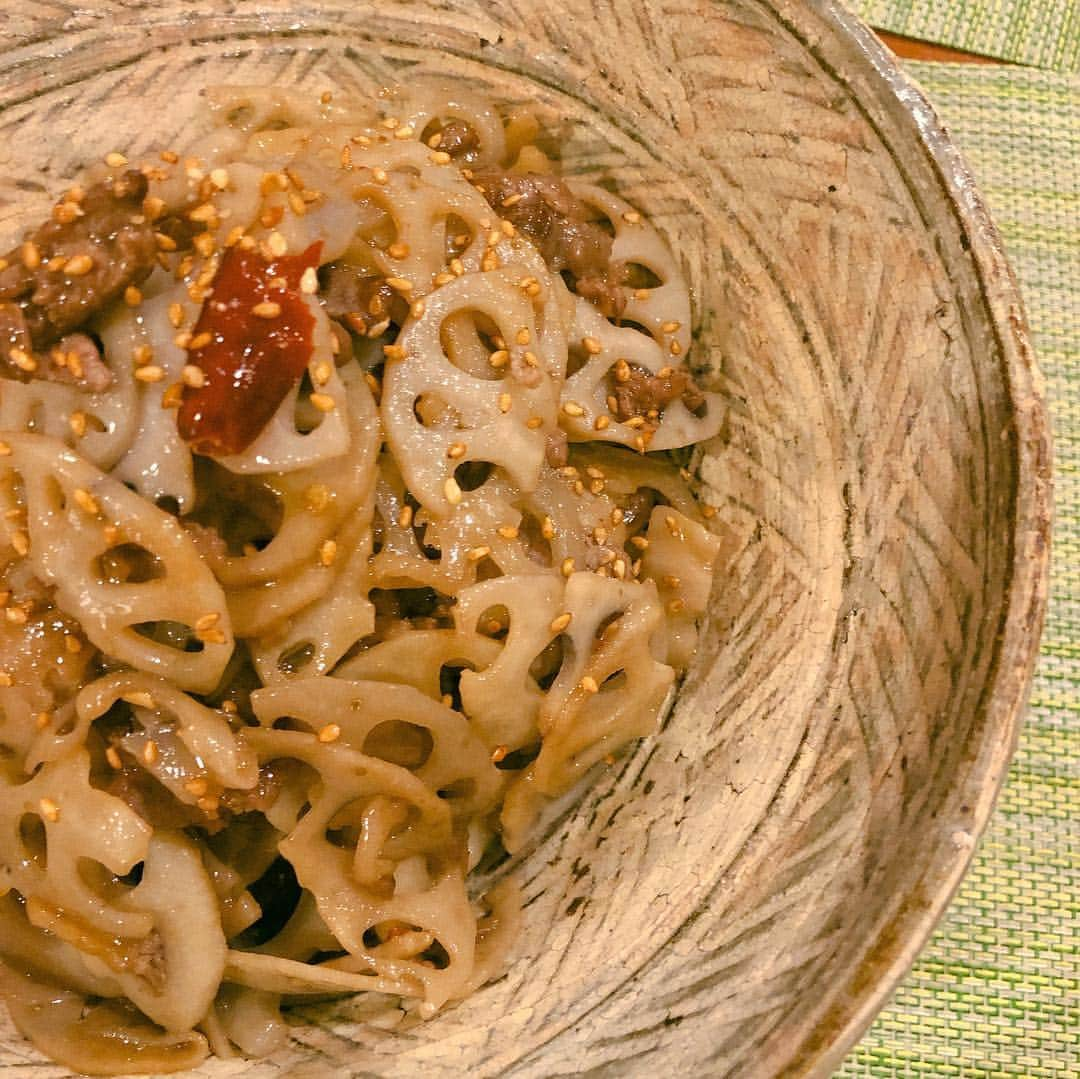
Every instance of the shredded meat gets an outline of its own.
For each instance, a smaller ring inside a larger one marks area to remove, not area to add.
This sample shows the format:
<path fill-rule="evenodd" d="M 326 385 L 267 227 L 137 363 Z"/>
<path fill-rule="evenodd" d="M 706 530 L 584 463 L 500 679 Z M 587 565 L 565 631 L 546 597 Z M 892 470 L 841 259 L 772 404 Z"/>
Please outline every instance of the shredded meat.
<path fill-rule="evenodd" d="M 629 376 L 624 382 L 612 377 L 611 383 L 612 395 L 616 401 L 615 415 L 618 420 L 625 421 L 633 417 L 643 417 L 654 419 L 673 401 L 681 398 L 688 409 L 695 412 L 705 401 L 704 395 L 687 368 L 683 366 L 655 376 L 635 365 L 629 365 Z"/>
<path fill-rule="evenodd" d="M 436 148 L 448 154 L 457 162 L 469 163 L 475 160 L 480 146 L 480 140 L 474 128 L 465 121 L 455 119 L 451 119 L 442 126 L 439 133 L 441 137 Z"/>
<path fill-rule="evenodd" d="M 51 219 L 27 236 L 25 242 L 6 255 L 0 277 L 0 302 L 18 305 L 35 349 L 45 349 L 81 325 L 121 294 L 127 286 L 143 279 L 152 269 L 156 254 L 154 229 L 141 210 L 148 182 L 140 172 L 131 170 L 116 178 L 91 186 L 77 205 L 71 198 L 61 203 Z M 76 272 L 67 272 L 66 264 L 75 265 Z M 85 272 L 82 267 L 88 257 L 91 261 Z"/>
<path fill-rule="evenodd" d="M 620 316 L 625 302 L 618 286 L 621 269 L 611 263 L 612 238 L 590 218 L 587 209 L 559 177 L 537 173 L 514 174 L 497 170 L 481 170 L 474 175 L 474 182 L 481 188 L 489 205 L 536 244 L 549 268 L 556 272 L 567 271 L 572 275 L 576 292 L 595 303 L 609 318 Z"/>
<path fill-rule="evenodd" d="M 391 322 L 399 325 L 407 318 L 408 308 L 406 301 L 387 284 L 384 278 L 366 274 L 357 267 L 335 262 L 324 268 L 321 292 L 327 313 L 331 319 L 340 321 L 360 336 L 379 336 Z"/>
<path fill-rule="evenodd" d="M 107 793 L 119 798 L 155 829 L 181 829 L 192 826 L 200 826 L 212 832 L 222 827 L 219 821 L 213 820 L 195 805 L 188 805 L 180 801 L 151 775 L 137 765 L 131 764 L 111 773 L 104 788 Z"/>
<path fill-rule="evenodd" d="M 108 388 L 114 380 L 114 376 L 103 360 L 95 342 L 85 334 L 74 333 L 64 336 L 44 355 L 34 353 L 29 329 L 22 311 L 16 303 L 0 303 L 0 373 L 5 377 L 22 381 L 38 379 L 72 385 L 91 392 L 100 392 Z M 21 353 L 21 365 L 16 363 L 13 357 Z"/>

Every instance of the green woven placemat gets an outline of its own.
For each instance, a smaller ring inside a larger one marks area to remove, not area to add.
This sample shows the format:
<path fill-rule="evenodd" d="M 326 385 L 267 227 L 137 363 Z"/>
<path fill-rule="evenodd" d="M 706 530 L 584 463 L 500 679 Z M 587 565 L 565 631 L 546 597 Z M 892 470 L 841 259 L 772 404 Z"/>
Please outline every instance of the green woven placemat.
<path fill-rule="evenodd" d="M 1063 71 L 1080 71 L 1080 0 L 846 0 L 850 8 L 874 26 L 897 33 L 1013 62 Z"/>
<path fill-rule="evenodd" d="M 893 1076 L 1080 1077 L 1080 842 L 1080 448 L 1080 78 L 1016 67 L 910 64 L 909 69 L 926 90 L 965 153 L 1000 227 L 1023 292 L 1048 390 L 1055 434 L 1056 515 L 1050 608 L 1028 716 L 1008 780 L 971 872 L 934 938 L 894 998 L 837 1073 L 844 1078 Z"/>

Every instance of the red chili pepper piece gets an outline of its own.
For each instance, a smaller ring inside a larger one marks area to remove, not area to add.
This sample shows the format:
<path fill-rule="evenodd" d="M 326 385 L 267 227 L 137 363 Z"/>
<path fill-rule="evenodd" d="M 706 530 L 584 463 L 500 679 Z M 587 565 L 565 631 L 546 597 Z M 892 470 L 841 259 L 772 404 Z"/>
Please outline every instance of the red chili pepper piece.
<path fill-rule="evenodd" d="M 311 361 L 314 321 L 299 286 L 305 269 L 317 268 L 322 244 L 317 242 L 298 255 L 266 260 L 257 249 L 229 248 L 214 279 L 212 293 L 204 303 L 191 336 L 210 333 L 210 343 L 189 353 L 189 362 L 202 369 L 204 386 L 185 388 L 177 420 L 179 433 L 197 454 L 220 456 L 242 452 L 256 439 Z"/>

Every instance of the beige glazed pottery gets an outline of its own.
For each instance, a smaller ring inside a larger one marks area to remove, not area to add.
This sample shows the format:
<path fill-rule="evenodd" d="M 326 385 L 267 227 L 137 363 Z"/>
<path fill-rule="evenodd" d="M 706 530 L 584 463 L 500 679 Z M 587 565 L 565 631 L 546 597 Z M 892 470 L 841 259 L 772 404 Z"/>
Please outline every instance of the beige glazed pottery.
<path fill-rule="evenodd" d="M 725 432 L 694 463 L 726 545 L 702 651 L 661 730 L 577 792 L 527 855 L 497 872 L 516 872 L 525 892 L 524 927 L 506 976 L 429 1023 L 388 1028 L 363 1025 L 364 1003 L 345 1001 L 300 1011 L 289 1050 L 270 1061 L 209 1061 L 198 1076 L 632 1076 L 828 1076 L 915 958 L 965 870 L 1007 766 L 1034 658 L 1044 605 L 1049 506 L 1049 449 L 1040 386 L 1015 289 L 981 199 L 929 106 L 857 21 L 826 0 L 612 0 L 209 2 L 2 0 L 0 14 L 0 233 L 8 244 L 76 171 L 112 148 L 139 154 L 183 142 L 201 85 L 267 82 L 370 93 L 418 65 L 488 86 L 503 99 L 539 101 L 558 121 L 566 170 L 603 176 L 658 223 L 679 253 L 694 291 L 696 363 L 729 404 Z M 58 1077 L 5 1025 L 0 1066 Z"/>

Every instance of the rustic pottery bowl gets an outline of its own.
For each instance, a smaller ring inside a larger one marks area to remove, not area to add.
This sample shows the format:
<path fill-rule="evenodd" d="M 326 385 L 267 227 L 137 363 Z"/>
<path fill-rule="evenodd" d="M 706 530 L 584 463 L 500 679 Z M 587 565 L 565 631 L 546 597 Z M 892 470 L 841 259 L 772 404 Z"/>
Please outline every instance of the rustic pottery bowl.
<path fill-rule="evenodd" d="M 198 1075 L 556 1076 L 828 1075 L 877 1011 L 922 946 L 964 872 L 1006 769 L 1036 650 L 1045 597 L 1050 455 L 1039 380 L 1014 284 L 981 198 L 931 108 L 865 29 L 833 3 L 778 0 L 547 0 L 543 3 L 182 0 L 6 3 L 0 24 L 0 230 L 9 241 L 69 177 L 110 148 L 138 152 L 181 142 L 200 87 L 219 81 L 372 91 L 417 64 L 546 105 L 561 122 L 568 169 L 603 173 L 659 224 L 679 251 L 695 293 L 696 360 L 729 403 L 726 431 L 695 463 L 726 543 L 703 649 L 661 731 L 594 780 L 516 868 L 526 896 L 525 926 L 507 976 L 431 1022 L 406 1029 L 363 1026 L 363 1004 L 345 1002 L 302 1013 L 287 1052 L 268 1062 L 210 1061 Z M 0 1066 L 59 1076 L 5 1026 Z"/>

